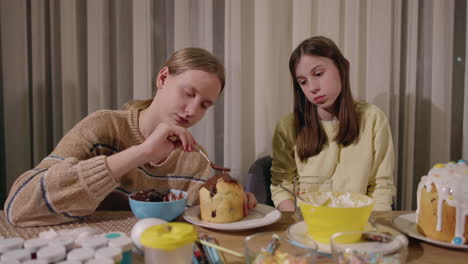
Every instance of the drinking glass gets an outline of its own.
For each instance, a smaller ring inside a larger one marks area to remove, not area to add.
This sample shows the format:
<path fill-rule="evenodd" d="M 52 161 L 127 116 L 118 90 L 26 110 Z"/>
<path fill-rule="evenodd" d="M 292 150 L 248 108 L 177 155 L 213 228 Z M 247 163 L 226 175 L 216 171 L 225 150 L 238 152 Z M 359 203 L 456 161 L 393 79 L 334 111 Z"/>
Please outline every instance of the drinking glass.
<path fill-rule="evenodd" d="M 268 263 L 297 263 L 312 264 L 316 263 L 318 245 L 314 243 L 312 247 L 306 247 L 294 241 L 285 238 L 278 235 L 273 232 L 262 232 L 249 236 L 244 239 L 244 251 L 245 259 L 247 264 Z"/>
<path fill-rule="evenodd" d="M 294 198 L 294 205 L 295 203 L 294 212 L 297 219 L 302 221 L 303 219 L 300 209 L 298 205 L 297 196 L 312 192 L 330 192 L 333 190 L 332 183 L 332 179 L 327 177 L 317 176 L 300 176 L 293 180 L 293 191 L 296 195 Z"/>
<path fill-rule="evenodd" d="M 342 232 L 334 234 L 330 239 L 333 259 L 335 264 L 376 264 L 380 263 L 393 264 L 399 264 L 406 263 L 408 241 L 403 235 L 393 236 L 387 233 L 379 232 L 352 231 L 350 232 Z"/>

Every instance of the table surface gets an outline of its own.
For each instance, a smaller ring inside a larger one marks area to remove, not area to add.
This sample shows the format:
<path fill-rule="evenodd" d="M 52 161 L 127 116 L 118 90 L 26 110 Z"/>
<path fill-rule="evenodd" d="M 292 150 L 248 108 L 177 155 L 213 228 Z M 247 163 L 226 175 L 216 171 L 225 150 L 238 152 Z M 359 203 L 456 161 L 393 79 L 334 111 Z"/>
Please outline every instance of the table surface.
<path fill-rule="evenodd" d="M 48 227 L 17 228 L 8 224 L 5 219 L 4 212 L 0 211 L 0 236 L 7 237 L 21 237 L 25 239 L 36 237 L 40 232 L 49 230 L 71 229 L 86 226 L 98 228 L 105 232 L 120 231 L 130 235 L 130 231 L 137 220 L 130 211 L 98 211 L 90 215 L 84 221 Z M 408 237 L 409 245 L 408 263 L 414 264 L 447 263 L 468 263 L 468 251 L 441 247 L 415 239 Z M 285 232 L 289 226 L 297 221 L 292 213 L 283 213 L 281 219 L 277 222 L 273 224 L 255 229 L 235 232 L 228 232 L 218 231 L 197 226 L 198 232 L 206 234 L 216 238 L 221 246 L 243 253 L 242 240 L 247 236 L 259 232 L 273 231 L 285 235 Z M 378 224 L 389 226 L 394 228 L 392 224 L 392 220 L 399 215 L 406 213 L 410 213 L 410 211 L 394 211 L 390 212 L 373 212 L 372 215 Z M 244 263 L 244 259 L 227 254 L 224 254 L 228 263 Z M 334 263 L 331 259 L 323 256 L 319 256 L 318 263 Z M 178 220 L 184 221 L 182 217 Z"/>

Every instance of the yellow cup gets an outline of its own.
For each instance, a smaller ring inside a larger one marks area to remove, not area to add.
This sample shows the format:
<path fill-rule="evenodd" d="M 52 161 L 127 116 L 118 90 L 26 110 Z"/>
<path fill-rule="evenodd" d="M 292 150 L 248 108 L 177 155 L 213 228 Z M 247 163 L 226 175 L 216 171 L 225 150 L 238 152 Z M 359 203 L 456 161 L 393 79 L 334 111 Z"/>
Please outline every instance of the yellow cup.
<path fill-rule="evenodd" d="M 322 243 L 329 243 L 330 237 L 334 234 L 339 232 L 354 231 L 363 231 L 366 226 L 374 204 L 373 199 L 370 197 L 362 194 L 345 192 L 316 192 L 312 193 L 307 193 L 300 196 L 305 202 L 299 199 L 298 203 L 307 226 L 308 234 L 315 240 Z M 349 242 L 354 242 L 351 236 Z M 358 235 L 354 240 L 359 239 Z"/>

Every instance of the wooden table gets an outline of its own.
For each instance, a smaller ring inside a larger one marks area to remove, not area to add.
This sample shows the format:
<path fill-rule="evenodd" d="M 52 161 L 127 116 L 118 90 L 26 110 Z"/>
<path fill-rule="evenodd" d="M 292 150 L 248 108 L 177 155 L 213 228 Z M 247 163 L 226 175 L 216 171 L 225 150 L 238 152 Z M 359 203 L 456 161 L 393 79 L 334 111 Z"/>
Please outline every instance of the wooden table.
<path fill-rule="evenodd" d="M 26 239 L 34 237 L 40 232 L 52 228 L 56 230 L 63 229 L 70 229 L 85 226 L 89 226 L 98 228 L 105 232 L 120 231 L 129 234 L 133 225 L 138 220 L 129 212 L 96 212 L 89 216 L 84 222 L 80 222 L 50 227 L 16 228 L 6 223 L 3 210 L 0 213 L 0 236 L 7 237 L 11 237 L 20 236 Z M 468 263 L 468 251 L 451 249 L 440 247 L 415 239 L 408 237 L 409 241 L 409 248 L 408 263 L 415 264 L 448 263 Z M 216 238 L 220 245 L 239 252 L 243 252 L 242 241 L 244 237 L 259 232 L 274 231 L 278 233 L 283 234 L 290 225 L 296 221 L 292 213 L 283 213 L 282 218 L 277 222 L 271 225 L 250 230 L 238 232 L 223 232 L 197 227 L 198 233 L 205 233 Z M 372 214 L 378 223 L 392 227 L 392 219 L 401 214 L 410 212 L 396 211 L 391 212 L 373 212 Z M 228 263 L 244 263 L 243 258 L 239 258 L 225 253 Z M 326 257 L 320 256 L 317 263 L 333 263 L 332 260 Z"/>

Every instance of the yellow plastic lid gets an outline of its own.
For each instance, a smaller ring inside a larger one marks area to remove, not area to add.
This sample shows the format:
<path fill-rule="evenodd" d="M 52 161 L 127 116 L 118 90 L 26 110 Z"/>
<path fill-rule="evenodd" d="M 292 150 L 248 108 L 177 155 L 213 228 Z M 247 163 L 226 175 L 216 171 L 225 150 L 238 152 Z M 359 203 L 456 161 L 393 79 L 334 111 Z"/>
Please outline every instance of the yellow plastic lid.
<path fill-rule="evenodd" d="M 172 250 L 188 244 L 192 243 L 197 240 L 198 235 L 193 225 L 185 223 L 179 223 L 176 222 L 172 223 L 168 223 L 152 226 L 148 228 L 141 234 L 140 241 L 145 247 L 164 250 Z"/>

